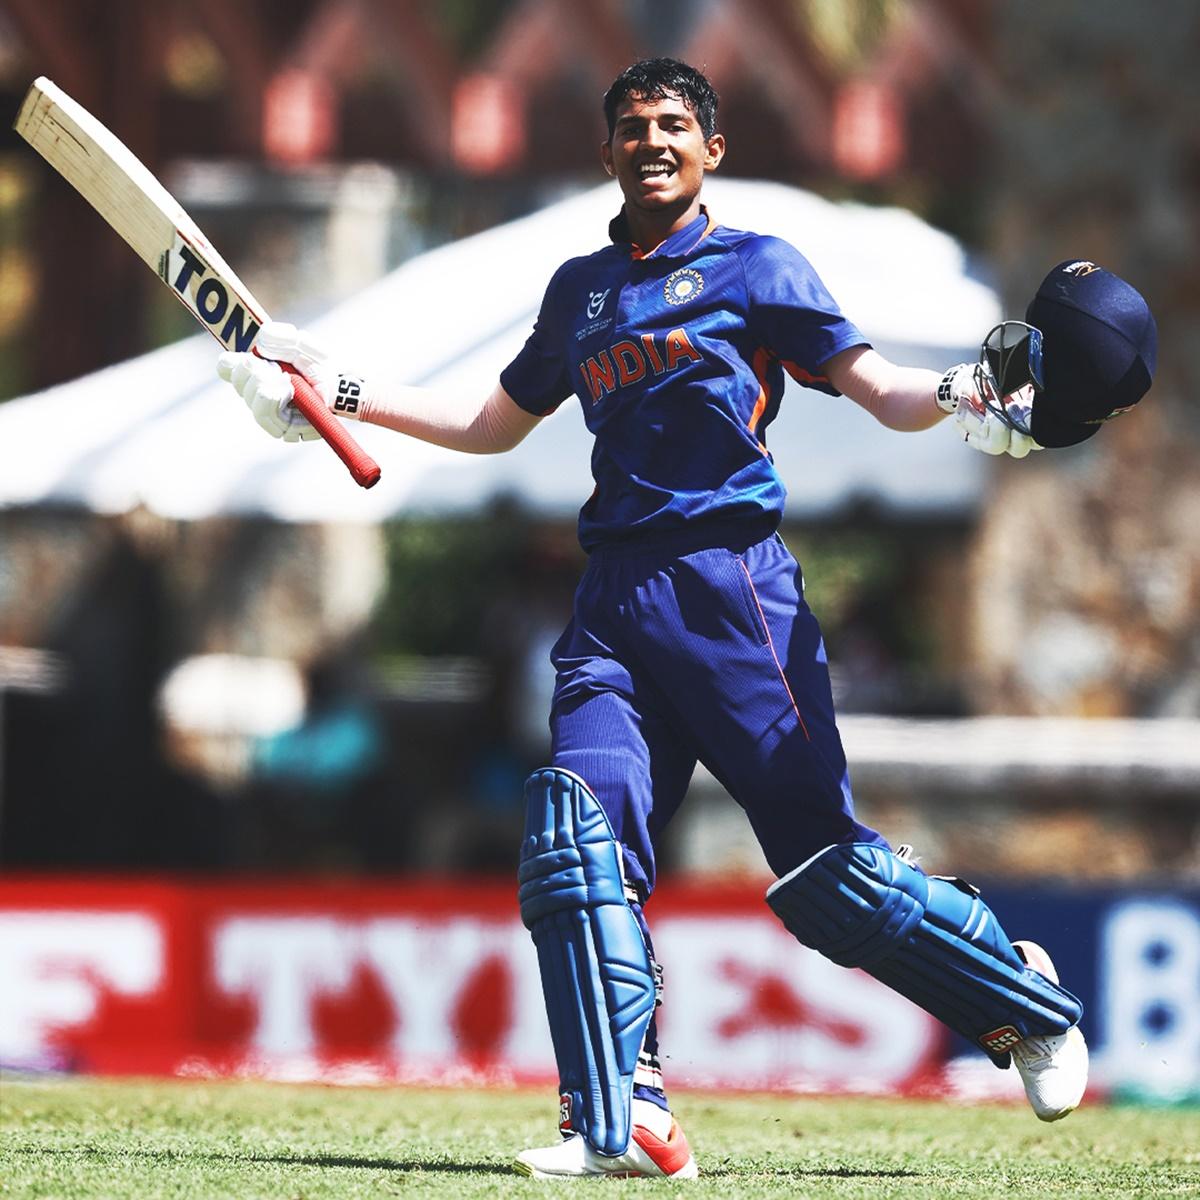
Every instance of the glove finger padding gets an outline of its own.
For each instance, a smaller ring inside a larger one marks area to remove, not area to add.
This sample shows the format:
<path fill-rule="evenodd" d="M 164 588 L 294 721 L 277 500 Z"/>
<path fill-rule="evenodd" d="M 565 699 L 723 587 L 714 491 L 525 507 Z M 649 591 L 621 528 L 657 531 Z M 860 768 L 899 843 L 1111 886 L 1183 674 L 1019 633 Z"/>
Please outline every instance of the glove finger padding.
<path fill-rule="evenodd" d="M 285 406 L 290 407 L 292 388 L 290 380 L 277 363 L 254 359 L 248 355 L 251 361 L 245 365 L 246 379 L 242 393 L 244 399 L 259 425 L 275 437 L 284 437 L 291 425 L 285 413 Z M 235 370 L 235 380 L 243 368 L 238 366 Z"/>
<path fill-rule="evenodd" d="M 249 354 L 241 356 L 242 361 L 234 364 L 231 381 L 234 387 L 246 402 L 250 403 L 253 394 L 259 390 L 259 378 L 255 370 L 257 363 Z"/>
<path fill-rule="evenodd" d="M 286 412 L 287 427 L 282 436 L 283 441 L 290 443 L 315 440 L 321 436 L 314 426 L 307 420 L 293 404 L 289 401 L 281 412 Z"/>
<path fill-rule="evenodd" d="M 322 373 L 320 368 L 328 359 L 328 353 L 306 333 L 290 323 L 274 321 L 266 321 L 255 340 L 255 348 L 258 354 L 265 358 L 290 364 L 316 386 Z"/>
<path fill-rule="evenodd" d="M 1008 449 L 1010 430 L 986 408 L 973 388 L 964 385 L 956 396 L 956 405 L 953 411 L 953 419 L 965 442 L 973 448 L 989 455 L 1000 455 Z"/>
<path fill-rule="evenodd" d="M 363 381 L 358 376 L 341 373 L 331 361 L 326 350 L 307 333 L 286 322 L 267 321 L 255 341 L 255 351 L 265 359 L 288 364 L 309 382 L 330 410 L 340 416 L 357 420 L 362 418 Z M 306 424 L 302 440 L 312 438 L 311 426 Z"/>
<path fill-rule="evenodd" d="M 1010 429 L 987 412 L 980 414 L 970 404 L 962 404 L 955 414 L 956 423 L 964 435 L 964 439 L 969 446 L 984 453 L 995 456 L 1005 453 L 1010 447 Z"/>
<path fill-rule="evenodd" d="M 228 351 L 221 353 L 217 361 L 216 370 L 219 378 L 226 382 L 232 382 L 233 372 L 241 356 L 237 353 Z"/>
<path fill-rule="evenodd" d="M 1007 453 L 1014 458 L 1025 458 L 1031 451 L 1040 450 L 1044 448 L 1030 436 L 1015 430 L 1011 431 Z"/>
<path fill-rule="evenodd" d="M 277 362 L 250 354 L 235 354 L 226 352 L 218 358 L 217 374 L 232 385 L 250 410 L 259 426 L 273 437 L 289 442 L 312 440 L 320 435 L 293 405 L 293 386 L 290 378 Z"/>
<path fill-rule="evenodd" d="M 1044 448 L 1028 432 L 1032 415 L 1033 390 L 1031 386 L 1021 390 L 1003 401 L 1005 411 L 1012 422 L 1008 452 L 1011 457 L 1024 459 L 1030 452 Z"/>
<path fill-rule="evenodd" d="M 1001 427 L 997 427 L 994 422 L 988 422 L 983 429 L 967 436 L 965 441 L 973 448 L 991 456 L 999 456 L 1007 453 L 1009 446 L 1009 438 L 1007 432 Z"/>
<path fill-rule="evenodd" d="M 988 407 L 980 393 L 981 384 L 975 365 L 963 363 L 947 371 L 939 384 L 936 395 L 937 406 L 953 417 L 955 424 L 967 445 L 981 452 L 994 456 L 1006 453 L 1015 458 L 1024 458 L 1033 450 L 1042 448 L 1030 436 L 1014 428 Z M 1013 416 L 1022 417 L 1023 410 L 1016 409 Z"/>

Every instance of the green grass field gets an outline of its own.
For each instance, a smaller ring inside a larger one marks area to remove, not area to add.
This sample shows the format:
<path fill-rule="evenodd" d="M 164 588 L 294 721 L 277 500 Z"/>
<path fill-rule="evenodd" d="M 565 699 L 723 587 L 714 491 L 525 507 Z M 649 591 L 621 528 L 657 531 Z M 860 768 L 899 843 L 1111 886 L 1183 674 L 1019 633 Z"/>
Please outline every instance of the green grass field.
<path fill-rule="evenodd" d="M 1054 1125 L 1040 1125 L 1025 1109 L 918 1101 L 678 1095 L 674 1104 L 696 1152 L 703 1178 L 698 1183 L 603 1180 L 543 1185 L 511 1174 L 509 1163 L 515 1150 L 553 1138 L 554 1098 L 544 1092 L 333 1088 L 245 1083 L 132 1082 L 73 1079 L 32 1081 L 8 1077 L 0 1080 L 0 1197 L 253 1197 L 290 1198 L 402 1196 L 504 1197 L 611 1188 L 705 1197 L 948 1197 L 1200 1197 L 1200 1110 L 1092 1107 Z"/>

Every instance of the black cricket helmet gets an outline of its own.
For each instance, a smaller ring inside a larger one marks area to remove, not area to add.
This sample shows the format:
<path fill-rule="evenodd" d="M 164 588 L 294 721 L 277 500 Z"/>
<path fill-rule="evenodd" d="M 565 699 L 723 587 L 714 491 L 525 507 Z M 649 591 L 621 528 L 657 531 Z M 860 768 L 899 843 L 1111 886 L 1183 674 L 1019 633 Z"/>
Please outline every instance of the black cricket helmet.
<path fill-rule="evenodd" d="M 1054 448 L 1078 444 L 1098 432 L 1103 423 L 1132 408 L 1149 389 L 1156 365 L 1157 333 L 1155 321 L 1145 300 L 1130 284 L 1091 261 L 1076 259 L 1060 263 L 1047 274 L 1025 312 L 1025 322 L 1007 321 L 993 328 L 981 346 L 980 372 L 985 404 L 1009 425 L 1030 436 L 1043 447 Z"/>

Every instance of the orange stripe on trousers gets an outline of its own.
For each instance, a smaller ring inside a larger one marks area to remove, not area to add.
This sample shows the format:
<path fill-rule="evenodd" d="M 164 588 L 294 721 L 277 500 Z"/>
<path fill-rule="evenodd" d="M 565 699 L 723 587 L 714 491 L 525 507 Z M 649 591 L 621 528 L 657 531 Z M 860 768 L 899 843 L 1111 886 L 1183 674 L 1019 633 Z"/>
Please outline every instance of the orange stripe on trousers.
<path fill-rule="evenodd" d="M 777 653 L 774 644 L 766 617 L 758 597 L 757 592 L 748 568 L 745 563 L 739 558 L 738 562 L 748 581 L 767 639 L 768 645 L 792 707 L 806 739 L 811 742 L 811 737 L 801 714 Z"/>

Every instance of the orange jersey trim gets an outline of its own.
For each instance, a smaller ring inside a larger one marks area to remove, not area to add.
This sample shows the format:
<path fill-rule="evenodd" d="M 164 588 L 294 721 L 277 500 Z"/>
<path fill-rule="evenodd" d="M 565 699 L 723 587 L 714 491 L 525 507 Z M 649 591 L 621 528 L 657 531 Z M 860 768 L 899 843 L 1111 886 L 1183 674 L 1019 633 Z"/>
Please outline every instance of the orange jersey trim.
<path fill-rule="evenodd" d="M 755 433 L 768 404 L 767 379 L 767 368 L 771 358 L 771 353 L 765 348 L 761 347 L 755 351 L 751 365 L 754 373 L 759 383 L 759 394 L 748 422 L 748 428 L 751 433 Z M 766 446 L 760 438 L 758 444 L 763 453 L 767 453 Z"/>
<path fill-rule="evenodd" d="M 676 235 L 670 234 L 649 250 L 643 250 L 634 243 L 631 247 L 631 258 L 636 261 L 651 257 L 657 253 L 665 243 Z M 680 252 L 679 257 L 692 253 L 696 248 L 717 226 L 716 220 L 710 215 L 705 207 L 704 212 L 707 218 L 706 226 L 694 243 L 685 250 Z"/>
<path fill-rule="evenodd" d="M 803 384 L 828 384 L 829 380 L 826 376 L 813 374 L 795 363 L 787 360 L 781 360 L 784 367 L 795 380 Z"/>

